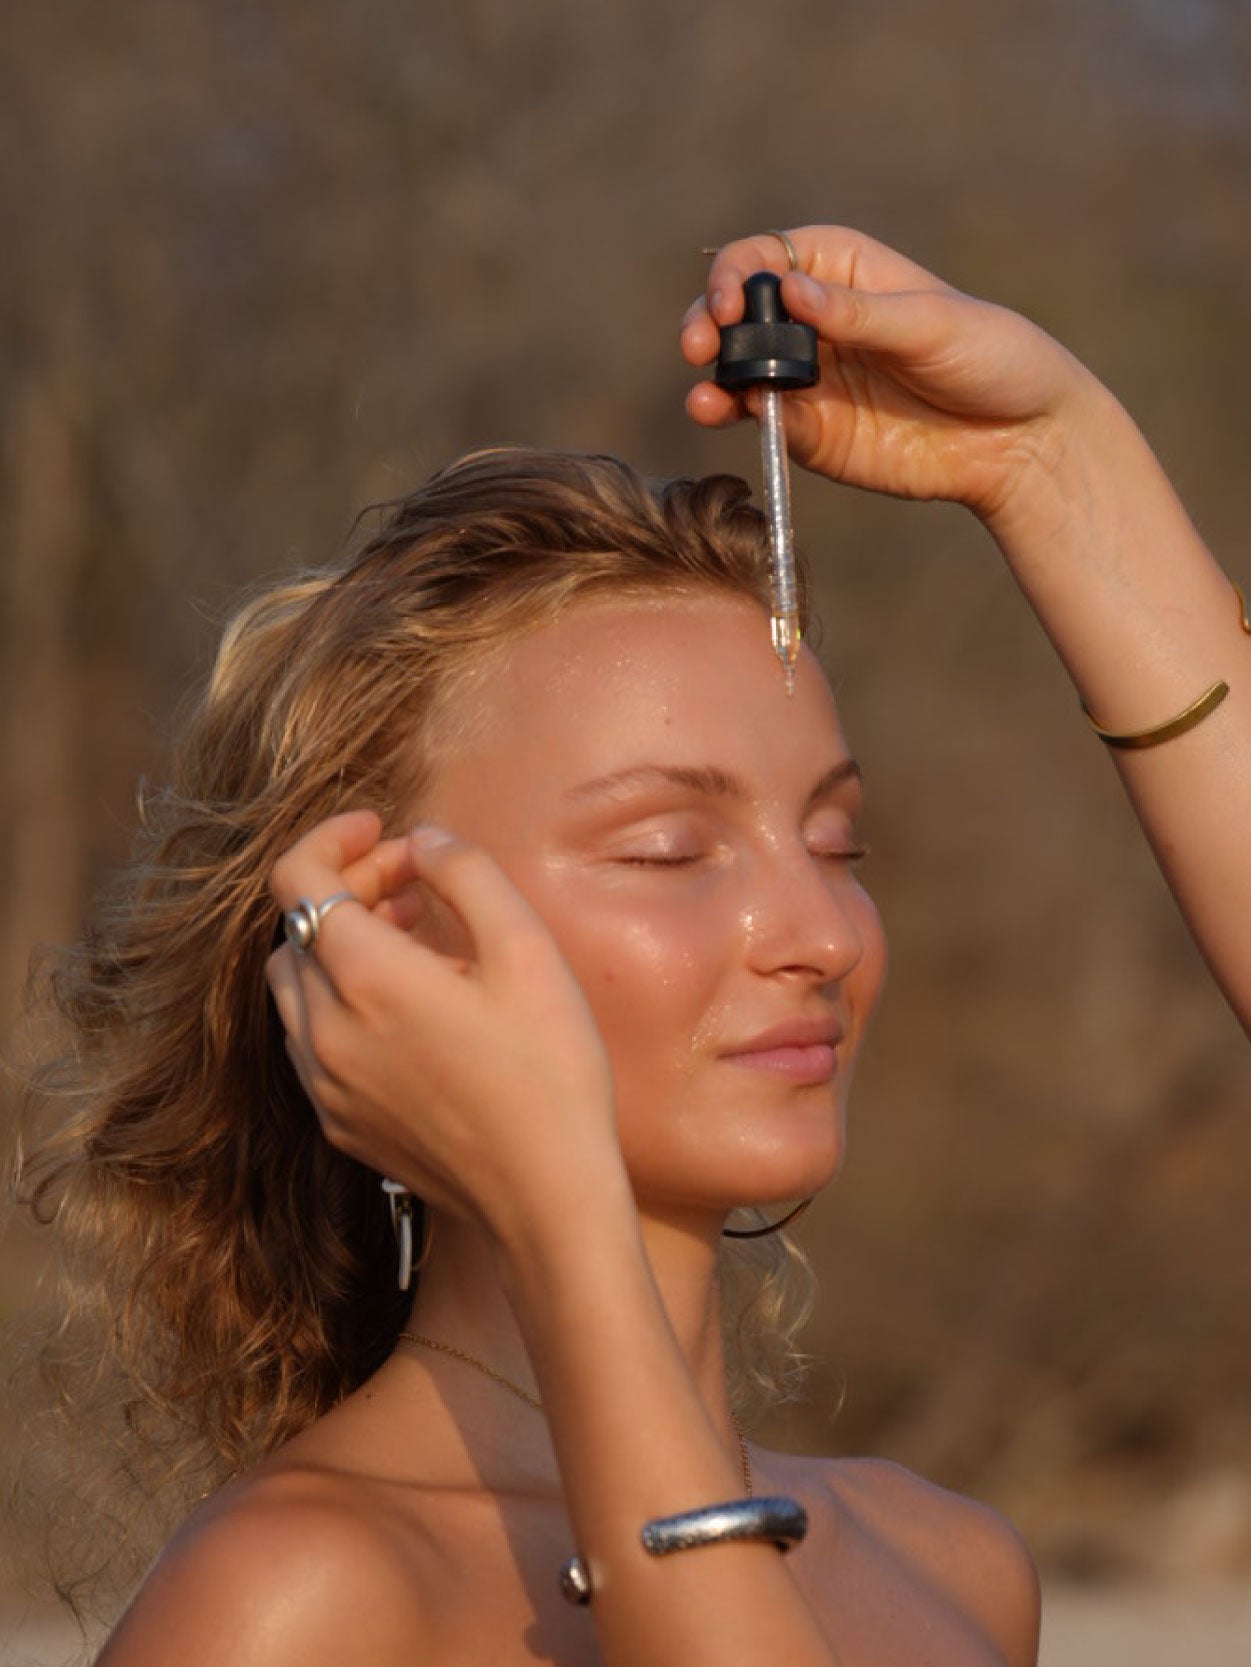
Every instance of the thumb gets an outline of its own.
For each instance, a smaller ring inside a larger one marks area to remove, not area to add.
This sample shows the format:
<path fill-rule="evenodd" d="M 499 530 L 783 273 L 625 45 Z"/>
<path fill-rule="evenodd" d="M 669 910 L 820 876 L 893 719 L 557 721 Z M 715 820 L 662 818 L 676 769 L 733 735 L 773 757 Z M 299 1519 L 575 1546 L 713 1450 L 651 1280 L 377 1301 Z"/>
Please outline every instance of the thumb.
<path fill-rule="evenodd" d="M 482 975 L 489 981 L 495 974 L 533 976 L 545 962 L 559 960 L 559 952 L 539 915 L 487 851 L 461 839 L 443 827 L 424 822 L 408 835 L 408 845 L 416 875 L 457 915 L 469 933 Z"/>
<path fill-rule="evenodd" d="M 951 306 L 954 296 L 939 289 L 875 292 L 832 283 L 822 283 L 796 270 L 783 277 L 782 298 L 793 319 L 814 326 L 820 340 L 834 347 L 853 347 L 896 357 L 923 360 L 938 354 L 951 335 Z"/>

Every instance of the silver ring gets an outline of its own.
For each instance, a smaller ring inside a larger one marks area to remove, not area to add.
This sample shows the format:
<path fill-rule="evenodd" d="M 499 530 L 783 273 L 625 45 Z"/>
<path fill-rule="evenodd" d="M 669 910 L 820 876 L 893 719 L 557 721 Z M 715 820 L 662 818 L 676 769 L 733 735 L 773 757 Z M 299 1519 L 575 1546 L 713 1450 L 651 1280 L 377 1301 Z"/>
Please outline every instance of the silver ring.
<path fill-rule="evenodd" d="M 781 242 L 786 252 L 788 263 L 788 270 L 793 271 L 799 269 L 799 261 L 795 247 L 789 235 L 783 230 L 771 228 L 764 235 L 776 238 Z"/>
<path fill-rule="evenodd" d="M 283 927 L 286 940 L 298 954 L 310 953 L 316 942 L 325 918 L 330 911 L 339 904 L 346 901 L 359 901 L 353 893 L 345 890 L 333 894 L 319 905 L 306 898 L 299 899 L 297 905 L 283 914 Z"/>

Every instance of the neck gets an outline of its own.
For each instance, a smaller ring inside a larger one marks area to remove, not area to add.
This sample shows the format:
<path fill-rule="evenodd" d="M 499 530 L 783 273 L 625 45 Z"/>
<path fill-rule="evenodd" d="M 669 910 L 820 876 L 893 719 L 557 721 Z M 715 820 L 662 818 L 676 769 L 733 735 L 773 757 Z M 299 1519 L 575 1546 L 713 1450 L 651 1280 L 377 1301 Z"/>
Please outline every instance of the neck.
<path fill-rule="evenodd" d="M 521 1334 L 501 1282 L 496 1250 L 486 1235 L 459 1219 L 440 1216 L 433 1222 L 430 1259 L 421 1272 L 408 1330 L 457 1346 L 533 1393 L 535 1384 Z M 640 1217 L 643 1242 L 671 1327 L 708 1409 L 718 1426 L 730 1429 L 717 1264 L 719 1223 L 710 1224 L 706 1214 L 698 1218 L 652 1215 Z"/>

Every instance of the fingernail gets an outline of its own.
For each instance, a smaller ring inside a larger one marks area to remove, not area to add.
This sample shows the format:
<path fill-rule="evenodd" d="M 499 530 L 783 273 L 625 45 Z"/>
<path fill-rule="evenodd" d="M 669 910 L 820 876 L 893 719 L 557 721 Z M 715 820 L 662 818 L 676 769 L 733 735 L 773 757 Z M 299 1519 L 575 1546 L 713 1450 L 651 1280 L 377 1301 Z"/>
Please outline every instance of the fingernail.
<path fill-rule="evenodd" d="M 714 318 L 718 317 L 724 307 L 725 299 L 723 290 L 717 289 L 710 294 L 707 305 L 710 313 Z"/>
<path fill-rule="evenodd" d="M 426 822 L 417 824 L 411 831 L 410 840 L 422 850 L 431 851 L 451 843 L 454 837 L 449 831 L 435 824 Z"/>

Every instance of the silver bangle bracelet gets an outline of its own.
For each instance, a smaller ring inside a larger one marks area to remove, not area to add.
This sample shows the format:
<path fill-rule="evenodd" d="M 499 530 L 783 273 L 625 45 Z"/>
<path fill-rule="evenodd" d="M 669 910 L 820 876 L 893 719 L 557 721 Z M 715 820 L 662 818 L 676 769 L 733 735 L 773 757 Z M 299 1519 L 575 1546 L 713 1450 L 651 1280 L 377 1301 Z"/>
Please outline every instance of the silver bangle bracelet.
<path fill-rule="evenodd" d="M 807 1513 L 799 1503 L 788 1496 L 779 1495 L 735 1500 L 647 1522 L 641 1532 L 643 1547 L 650 1555 L 658 1557 L 704 1545 L 726 1541 L 769 1540 L 783 1553 L 805 1538 L 808 1525 Z"/>
<path fill-rule="evenodd" d="M 641 1531 L 642 1545 L 649 1555 L 659 1557 L 695 1547 L 729 1541 L 770 1540 L 782 1553 L 804 1540 L 808 1526 L 807 1512 L 797 1501 L 786 1495 L 736 1500 L 646 1522 Z M 574 1555 L 562 1567 L 559 1578 L 563 1595 L 574 1605 L 590 1604 L 593 1593 L 589 1573 L 581 1557 Z"/>

